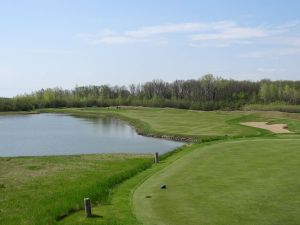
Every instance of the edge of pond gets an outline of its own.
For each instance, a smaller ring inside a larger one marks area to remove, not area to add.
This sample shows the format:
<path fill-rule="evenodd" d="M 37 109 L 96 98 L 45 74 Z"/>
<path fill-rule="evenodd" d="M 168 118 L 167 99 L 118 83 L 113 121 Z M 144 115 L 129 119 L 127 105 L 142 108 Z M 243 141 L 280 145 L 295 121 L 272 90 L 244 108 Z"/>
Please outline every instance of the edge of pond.
<path fill-rule="evenodd" d="M 277 135 L 269 132 L 269 133 L 261 129 L 257 128 L 251 128 L 260 131 L 255 135 L 240 136 L 236 135 L 235 136 L 225 135 L 222 136 L 218 135 L 187 135 L 181 134 L 175 135 L 171 133 L 157 131 L 151 128 L 151 125 L 142 120 L 130 117 L 125 115 L 121 113 L 121 109 L 117 109 L 111 110 L 111 108 L 101 108 L 97 111 L 93 110 L 94 108 L 63 108 L 59 109 L 40 109 L 39 112 L 42 113 L 59 113 L 83 117 L 110 117 L 114 118 L 119 119 L 125 122 L 136 130 L 137 134 L 147 137 L 158 138 L 180 142 L 189 143 L 201 143 L 222 140 L 234 139 L 239 138 L 268 136 L 272 137 Z M 228 123 L 233 123 L 238 121 L 244 118 L 242 115 L 241 117 L 234 119 L 234 121 L 229 120 Z M 105 111 L 105 109 L 109 109 L 111 111 Z M 243 126 L 238 123 L 237 124 L 239 126 Z"/>

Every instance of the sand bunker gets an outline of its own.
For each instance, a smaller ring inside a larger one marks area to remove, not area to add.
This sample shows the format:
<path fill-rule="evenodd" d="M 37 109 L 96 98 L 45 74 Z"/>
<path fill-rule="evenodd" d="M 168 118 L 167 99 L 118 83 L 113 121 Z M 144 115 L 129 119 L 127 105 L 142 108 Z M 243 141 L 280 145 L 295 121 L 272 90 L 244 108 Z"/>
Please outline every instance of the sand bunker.
<path fill-rule="evenodd" d="M 287 124 L 268 124 L 268 122 L 244 122 L 246 123 L 241 123 L 242 125 L 249 126 L 257 128 L 265 129 L 270 131 L 274 133 L 293 133 L 286 128 L 288 128 Z"/>

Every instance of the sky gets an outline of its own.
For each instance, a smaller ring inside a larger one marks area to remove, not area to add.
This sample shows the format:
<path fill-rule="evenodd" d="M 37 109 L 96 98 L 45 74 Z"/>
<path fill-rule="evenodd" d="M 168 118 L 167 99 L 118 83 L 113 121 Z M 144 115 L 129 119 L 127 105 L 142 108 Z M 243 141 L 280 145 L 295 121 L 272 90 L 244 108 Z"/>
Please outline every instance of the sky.
<path fill-rule="evenodd" d="M 155 79 L 162 79 L 166 81 L 173 81 L 177 79 L 197 79 L 208 73 L 225 78 L 243 80 L 258 80 L 266 78 L 273 80 L 283 79 L 300 80 L 300 1 L 296 0 L 207 0 L 106 0 L 0 0 L 0 96 L 9 97 L 38 90 L 42 88 L 60 87 L 69 89 L 79 85 L 128 85 L 132 83 L 141 83 Z"/>

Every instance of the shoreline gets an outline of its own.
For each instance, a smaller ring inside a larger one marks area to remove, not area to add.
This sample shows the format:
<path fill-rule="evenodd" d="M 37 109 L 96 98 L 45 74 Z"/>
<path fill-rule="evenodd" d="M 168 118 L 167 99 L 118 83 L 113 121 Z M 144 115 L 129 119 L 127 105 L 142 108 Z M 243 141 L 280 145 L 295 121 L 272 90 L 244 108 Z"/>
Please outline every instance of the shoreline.
<path fill-rule="evenodd" d="M 10 111 L 6 112 L 0 112 L 0 116 L 4 116 L 15 115 L 26 115 L 37 114 L 41 114 L 41 112 L 37 111 Z"/>

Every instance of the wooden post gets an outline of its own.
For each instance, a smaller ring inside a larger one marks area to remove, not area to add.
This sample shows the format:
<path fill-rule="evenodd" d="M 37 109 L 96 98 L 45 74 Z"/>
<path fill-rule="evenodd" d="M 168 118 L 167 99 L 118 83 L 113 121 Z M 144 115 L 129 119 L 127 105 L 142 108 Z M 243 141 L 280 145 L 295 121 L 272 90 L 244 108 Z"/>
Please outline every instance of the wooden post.
<path fill-rule="evenodd" d="M 159 163 L 159 155 L 157 151 L 155 154 L 155 163 Z"/>
<path fill-rule="evenodd" d="M 91 206 L 91 202 L 89 198 L 84 198 L 84 205 L 86 217 L 92 217 Z"/>

